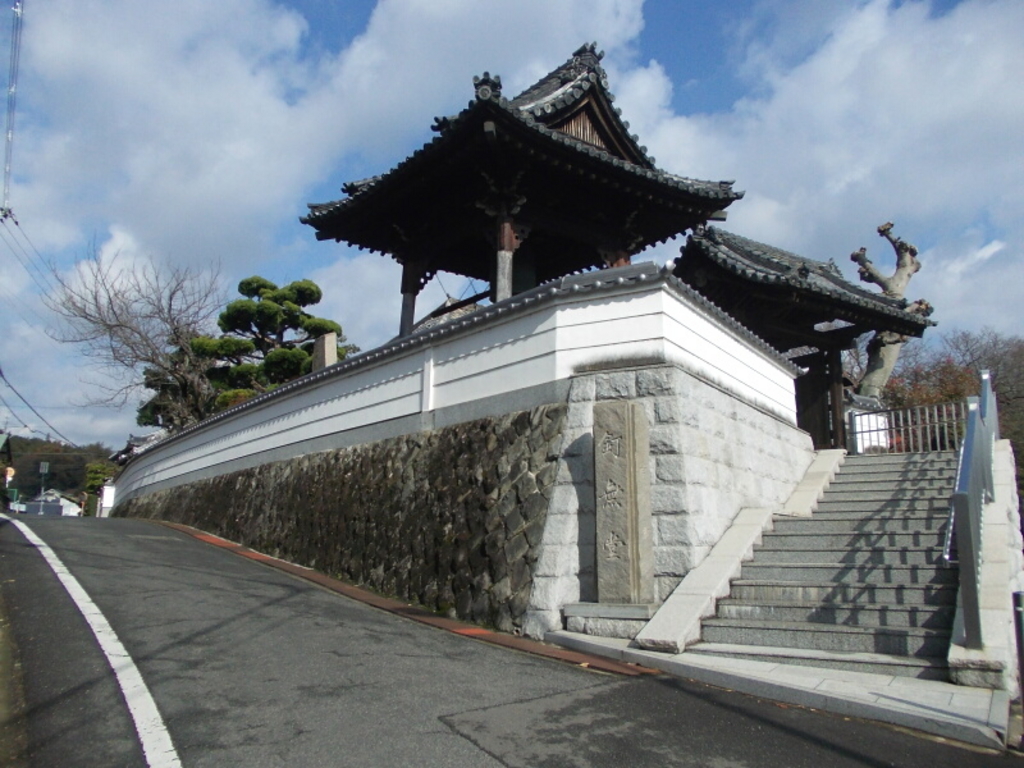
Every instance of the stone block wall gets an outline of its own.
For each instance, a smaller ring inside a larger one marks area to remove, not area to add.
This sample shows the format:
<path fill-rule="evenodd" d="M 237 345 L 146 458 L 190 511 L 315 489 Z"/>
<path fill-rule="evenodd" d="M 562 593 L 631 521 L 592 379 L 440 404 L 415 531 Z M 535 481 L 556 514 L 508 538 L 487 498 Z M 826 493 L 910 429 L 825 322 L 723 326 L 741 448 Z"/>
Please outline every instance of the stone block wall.
<path fill-rule="evenodd" d="M 114 514 L 185 523 L 256 549 L 424 606 L 452 616 L 513 632 L 521 631 L 542 556 L 541 541 L 557 473 L 567 408 L 560 404 L 343 449 L 320 452 L 239 471 L 134 498 L 117 507 Z"/>
<path fill-rule="evenodd" d="M 596 601 L 595 552 L 596 525 L 592 429 L 594 402 L 627 398 L 643 405 L 650 427 L 650 461 L 656 603 L 663 602 L 686 574 L 702 561 L 742 508 L 782 506 L 813 459 L 811 436 L 787 422 L 674 365 L 587 373 L 574 378 L 569 393 L 568 411 L 541 554 L 535 568 L 533 597 L 525 625 L 531 636 L 561 626 L 560 607 L 568 603 Z"/>
<path fill-rule="evenodd" d="M 675 365 L 658 365 L 576 375 L 570 382 L 568 402 L 345 448 L 319 452 L 236 471 L 130 499 L 115 508 L 115 515 L 163 519 L 192 525 L 253 548 L 430 608 L 454 617 L 536 637 L 563 625 L 563 605 L 597 600 L 593 416 L 595 402 L 622 399 L 640 404 L 648 420 L 655 605 L 663 602 L 687 572 L 702 561 L 742 507 L 782 506 L 814 455 L 809 436 L 786 421 Z"/>

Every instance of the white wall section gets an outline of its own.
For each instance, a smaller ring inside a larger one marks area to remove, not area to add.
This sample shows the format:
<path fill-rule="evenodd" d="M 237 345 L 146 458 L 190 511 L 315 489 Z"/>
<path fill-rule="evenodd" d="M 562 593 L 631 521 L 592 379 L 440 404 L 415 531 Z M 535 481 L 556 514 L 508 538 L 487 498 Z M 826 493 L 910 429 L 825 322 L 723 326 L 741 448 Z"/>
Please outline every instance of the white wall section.
<path fill-rule="evenodd" d="M 201 423 L 147 449 L 130 462 L 116 480 L 116 504 L 149 491 L 305 453 L 431 428 L 434 414 L 444 412 L 446 424 L 456 422 L 462 408 L 471 419 L 485 402 L 493 410 L 515 398 L 518 409 L 551 402 L 553 391 L 567 392 L 568 382 L 579 373 L 645 365 L 673 365 L 781 421 L 795 426 L 794 368 L 761 341 L 656 264 L 642 264 L 563 278 L 490 306 L 464 318 L 402 339 L 316 372 Z"/>

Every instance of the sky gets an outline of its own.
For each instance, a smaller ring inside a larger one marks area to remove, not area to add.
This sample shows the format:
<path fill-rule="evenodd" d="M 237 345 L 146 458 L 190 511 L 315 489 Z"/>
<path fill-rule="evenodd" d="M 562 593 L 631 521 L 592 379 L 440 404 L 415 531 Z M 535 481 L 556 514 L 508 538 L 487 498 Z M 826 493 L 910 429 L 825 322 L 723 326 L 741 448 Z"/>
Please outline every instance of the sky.
<path fill-rule="evenodd" d="M 746 0 L 716 3 L 683 0 L 268 0 L 25 0 L 9 201 L 15 219 L 0 226 L 0 370 L 0 425 L 17 435 L 60 435 L 73 442 L 122 446 L 129 433 L 145 433 L 134 421 L 141 394 L 119 409 L 90 406 L 105 378 L 74 346 L 53 341 L 55 319 L 42 302 L 50 266 L 70 276 L 76 261 L 96 252 L 121 264 L 179 264 L 218 272 L 227 299 L 240 279 L 257 273 L 279 283 L 310 277 L 325 291 L 314 313 L 341 322 L 349 341 L 367 350 L 394 336 L 398 326 L 400 269 L 390 258 L 316 240 L 312 229 L 299 223 L 308 203 L 340 199 L 342 183 L 387 171 L 432 137 L 433 116 L 456 114 L 473 97 L 473 75 L 501 74 L 504 94 L 517 93 L 564 61 L 584 42 L 597 41 L 618 107 L 663 170 L 696 178 L 733 181 L 746 197 L 730 206 L 726 229 L 810 258 L 834 261 L 856 281 L 849 254 L 863 246 L 882 271 L 892 270 L 892 251 L 875 231 L 882 222 L 895 221 L 895 233 L 918 246 L 923 267 L 910 284 L 907 298 L 931 301 L 939 326 L 928 334 L 990 327 L 1004 334 L 1023 334 L 1024 276 L 1024 2 L 1011 0 Z M 475 288 L 452 274 L 428 285 L 417 305 L 424 310 Z M 663 261 L 677 256 L 680 240 L 633 259 Z M 10 45 L 10 13 L 0 24 L 0 46 Z"/>

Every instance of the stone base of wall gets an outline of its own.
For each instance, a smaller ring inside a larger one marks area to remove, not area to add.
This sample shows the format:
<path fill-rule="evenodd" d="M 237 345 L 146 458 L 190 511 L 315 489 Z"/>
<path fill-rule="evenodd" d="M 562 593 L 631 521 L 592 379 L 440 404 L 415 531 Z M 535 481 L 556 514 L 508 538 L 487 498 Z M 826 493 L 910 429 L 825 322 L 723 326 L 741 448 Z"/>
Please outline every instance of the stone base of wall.
<path fill-rule="evenodd" d="M 647 620 L 638 620 L 576 617 L 571 617 L 566 620 L 566 629 L 571 632 L 609 638 L 632 639 L 647 625 Z"/>
<path fill-rule="evenodd" d="M 159 519 L 188 524 L 261 551 L 426 607 L 449 616 L 488 625 L 507 632 L 520 632 L 533 588 L 533 577 L 556 475 L 567 409 L 560 403 L 491 419 L 479 419 L 439 430 L 349 448 L 322 452 L 235 472 L 133 499 L 115 508 L 115 515 Z"/>
<path fill-rule="evenodd" d="M 594 602 L 598 600 L 595 564 L 596 530 L 593 427 L 594 403 L 610 400 L 629 400 L 643 405 L 649 424 L 650 499 L 653 527 L 655 603 L 661 605 L 688 572 L 701 563 L 743 507 L 782 507 L 803 476 L 815 453 L 808 433 L 715 384 L 670 364 L 588 373 L 574 377 L 570 388 L 567 420 L 541 557 L 535 572 L 535 588 L 525 626 L 531 635 L 542 637 L 546 631 L 562 628 L 561 607 L 578 601 Z M 603 620 L 588 624 L 588 633 L 631 631 L 632 627 L 613 625 Z"/>
<path fill-rule="evenodd" d="M 632 639 L 638 634 L 655 614 L 658 606 L 651 604 L 606 604 L 578 603 L 564 606 L 563 610 L 567 630 L 576 633 L 615 638 Z"/>

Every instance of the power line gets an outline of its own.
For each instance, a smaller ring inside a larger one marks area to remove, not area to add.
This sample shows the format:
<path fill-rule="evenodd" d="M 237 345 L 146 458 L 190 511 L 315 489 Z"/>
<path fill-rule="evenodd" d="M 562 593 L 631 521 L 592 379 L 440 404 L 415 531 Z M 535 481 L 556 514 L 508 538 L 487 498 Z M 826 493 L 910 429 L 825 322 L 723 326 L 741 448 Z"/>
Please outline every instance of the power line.
<path fill-rule="evenodd" d="M 18 392 L 5 376 L 0 367 L 0 378 L 23 403 L 45 424 L 57 435 L 73 447 L 79 447 L 72 441 L 65 436 L 51 424 Z"/>
<path fill-rule="evenodd" d="M 38 405 L 34 406 L 39 410 L 79 410 L 83 407 L 80 405 Z M 26 406 L 15 404 L 14 408 L 21 408 Z"/>
<path fill-rule="evenodd" d="M 442 282 L 440 272 L 436 272 L 435 276 L 442 290 L 445 294 L 446 298 L 452 298 L 451 293 L 450 295 Z"/>
<path fill-rule="evenodd" d="M 28 236 L 27 232 L 22 226 L 18 219 L 13 214 L 8 208 L 10 214 L 9 219 L 13 221 L 17 229 L 14 231 L 20 234 L 22 238 L 26 241 L 32 250 L 39 262 L 45 265 L 48 264 L 42 255 Z M 51 276 L 49 269 L 39 271 L 45 280 L 49 281 Z M 5 226 L 7 217 L 3 219 Z"/>
<path fill-rule="evenodd" d="M 29 426 L 14 410 L 3 398 L 0 394 L 0 402 L 14 418 L 18 420 L 24 428 L 32 432 L 38 432 L 38 431 Z M 43 434 L 40 431 L 39 434 Z"/>
<path fill-rule="evenodd" d="M 26 258 L 31 262 L 31 257 L 19 243 L 17 249 L 4 233 L 4 229 L 14 237 L 6 221 L 14 216 L 10 210 L 5 208 L 0 215 L 0 221 L 3 225 L 3 229 L 0 229 L 0 238 L 8 248 L 25 271 L 40 290 L 45 294 L 51 292 L 51 287 L 46 284 L 47 274 L 37 266 L 35 272 L 29 268 Z"/>
<path fill-rule="evenodd" d="M 14 295 L 1 286 L 0 289 L 0 298 L 3 302 L 3 307 L 12 309 L 24 322 L 30 326 L 40 325 L 47 326 L 51 321 L 46 319 L 27 302 L 15 298 Z M 35 319 L 30 319 L 22 310 L 27 310 Z"/>

